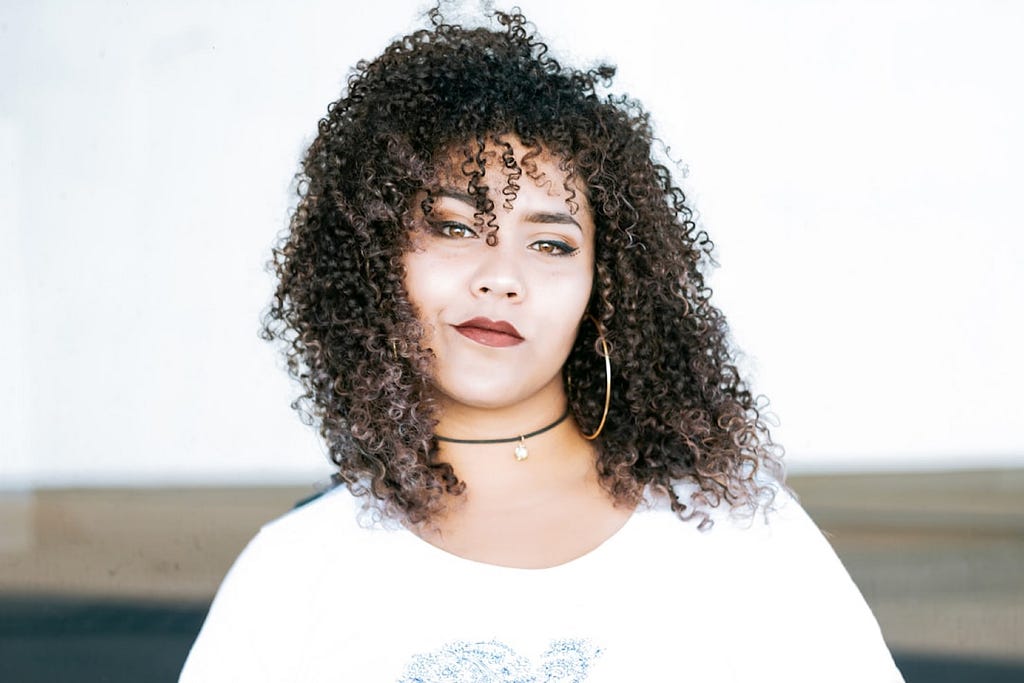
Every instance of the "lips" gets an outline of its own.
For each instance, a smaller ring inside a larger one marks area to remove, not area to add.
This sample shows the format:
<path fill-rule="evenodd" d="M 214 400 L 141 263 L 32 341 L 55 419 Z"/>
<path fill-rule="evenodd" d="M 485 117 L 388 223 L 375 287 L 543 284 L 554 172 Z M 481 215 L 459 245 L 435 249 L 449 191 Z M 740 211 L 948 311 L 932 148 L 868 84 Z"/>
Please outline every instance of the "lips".
<path fill-rule="evenodd" d="M 494 347 L 509 347 L 520 343 L 524 340 L 516 328 L 508 322 L 502 321 L 493 321 L 484 317 L 476 317 L 469 320 L 464 321 L 454 326 L 457 331 L 464 336 L 482 345 Z"/>

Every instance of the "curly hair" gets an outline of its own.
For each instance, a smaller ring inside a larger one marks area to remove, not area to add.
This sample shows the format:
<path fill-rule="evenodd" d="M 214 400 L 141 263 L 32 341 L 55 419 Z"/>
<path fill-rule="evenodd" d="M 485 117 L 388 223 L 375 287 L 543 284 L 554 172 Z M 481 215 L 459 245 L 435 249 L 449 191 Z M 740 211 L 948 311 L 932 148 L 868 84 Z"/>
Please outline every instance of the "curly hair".
<path fill-rule="evenodd" d="M 409 248 L 414 196 L 428 192 L 422 210 L 430 210 L 430 192 L 455 154 L 477 208 L 477 221 L 496 228 L 484 178 L 486 149 L 504 144 L 504 202 L 513 202 L 522 172 L 531 173 L 530 158 L 546 153 L 586 191 L 596 224 L 594 289 L 587 311 L 600 321 L 612 351 L 614 388 L 605 428 L 595 445 L 600 483 L 618 503 L 636 503 L 649 485 L 667 494 L 678 517 L 710 525 L 708 509 L 726 501 L 733 509 L 770 503 L 773 492 L 758 471 L 782 481 L 781 449 L 771 441 L 762 403 L 739 376 L 723 314 L 712 304 L 703 273 L 713 264 L 711 240 L 697 225 L 668 167 L 655 159 L 653 130 L 643 106 L 628 97 L 601 94 L 610 84 L 616 68 L 603 64 L 587 70 L 568 68 L 553 59 L 520 12 L 494 11 L 495 29 L 447 24 L 437 6 L 428 13 L 430 27 L 395 40 L 377 59 L 357 63 L 341 98 L 329 105 L 297 176 L 299 201 L 267 267 L 279 278 L 275 294 L 262 320 L 261 338 L 282 341 L 289 373 L 305 390 L 292 404 L 307 425 L 317 425 L 341 480 L 357 495 L 375 498 L 387 516 L 412 524 L 430 523 L 465 486 L 448 463 L 440 461 L 434 433 L 439 409 L 430 389 L 430 353 L 418 345 L 422 330 L 403 284 L 402 254 Z M 567 400 L 580 425 L 597 426 L 604 408 L 604 370 L 593 325 L 583 325 L 565 366 Z M 529 152 L 517 163 L 502 136 L 514 135 Z M 683 501 L 675 485 L 683 480 L 697 484 Z"/>

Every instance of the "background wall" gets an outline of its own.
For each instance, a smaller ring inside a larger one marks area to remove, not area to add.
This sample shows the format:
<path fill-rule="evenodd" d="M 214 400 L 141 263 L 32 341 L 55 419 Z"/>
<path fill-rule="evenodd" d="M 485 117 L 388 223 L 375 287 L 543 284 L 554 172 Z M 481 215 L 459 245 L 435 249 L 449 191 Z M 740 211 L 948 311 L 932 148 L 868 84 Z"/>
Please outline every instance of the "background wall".
<path fill-rule="evenodd" d="M 1024 464 L 1020 412 L 1024 238 L 1015 200 L 1024 184 L 1024 90 L 1020 83 L 1024 5 L 992 0 L 977 2 L 700 2 L 562 3 L 519 1 L 561 58 L 580 65 L 607 58 L 621 66 L 616 87 L 646 103 L 671 154 L 689 169 L 683 184 L 716 244 L 721 268 L 711 280 L 759 391 L 771 396 L 792 471 L 1009 466 Z M 257 338 L 258 320 L 273 287 L 262 267 L 293 203 L 292 175 L 322 116 L 356 60 L 375 56 L 391 38 L 415 27 L 422 3 L 254 2 L 6 2 L 0 11 L 0 304 L 5 314 L 0 344 L 0 488 L 111 484 L 304 483 L 327 474 L 322 447 L 287 405 L 295 393 L 273 348 Z"/>

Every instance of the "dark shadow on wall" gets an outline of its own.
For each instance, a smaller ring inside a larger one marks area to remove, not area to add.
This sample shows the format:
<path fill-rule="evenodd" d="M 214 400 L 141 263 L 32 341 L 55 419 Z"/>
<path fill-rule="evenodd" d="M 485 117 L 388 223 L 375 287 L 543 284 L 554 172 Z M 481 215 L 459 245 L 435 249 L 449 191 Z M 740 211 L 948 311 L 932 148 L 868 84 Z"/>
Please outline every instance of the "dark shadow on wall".
<path fill-rule="evenodd" d="M 119 683 L 175 681 L 189 649 L 205 617 L 208 604 L 149 604 L 137 602 L 93 601 L 75 598 L 30 598 L 15 596 L 0 599 L 0 667 L 2 680 L 14 683 L 52 683 L 56 681 Z M 894 657 L 907 683 L 1018 683 L 1024 680 L 1024 661 L 1001 661 L 938 655 L 895 652 Z"/>
<path fill-rule="evenodd" d="M 102 601 L 95 602 L 74 598 L 31 599 L 16 597 L 0 599 L 0 680 L 16 683 L 51 683 L 55 681 L 106 682 L 175 681 L 190 647 L 202 624 L 209 605 L 165 605 Z"/>

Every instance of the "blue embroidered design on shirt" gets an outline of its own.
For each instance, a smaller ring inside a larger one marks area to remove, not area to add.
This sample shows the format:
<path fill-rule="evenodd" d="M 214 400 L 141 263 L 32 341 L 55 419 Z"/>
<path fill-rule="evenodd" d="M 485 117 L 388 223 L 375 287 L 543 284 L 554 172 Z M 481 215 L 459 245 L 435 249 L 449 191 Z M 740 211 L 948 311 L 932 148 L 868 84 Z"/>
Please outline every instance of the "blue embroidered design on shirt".
<path fill-rule="evenodd" d="M 515 652 L 511 647 L 496 641 L 477 642 L 457 641 L 447 644 L 431 653 L 415 655 L 398 683 L 434 683 L 441 682 L 468 683 L 582 683 L 586 678 L 592 663 L 602 651 L 584 639 L 555 640 L 542 655 L 538 666 L 534 666 L 529 659 Z"/>

